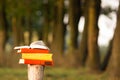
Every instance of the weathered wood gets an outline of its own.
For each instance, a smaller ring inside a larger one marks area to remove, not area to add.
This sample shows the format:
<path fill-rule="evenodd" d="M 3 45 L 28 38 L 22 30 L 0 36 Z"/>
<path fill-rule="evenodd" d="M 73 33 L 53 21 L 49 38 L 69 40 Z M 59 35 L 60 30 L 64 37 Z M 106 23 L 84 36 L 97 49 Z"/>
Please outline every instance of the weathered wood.
<path fill-rule="evenodd" d="M 43 80 L 44 72 L 44 66 L 40 65 L 34 65 L 28 64 L 28 80 Z"/>

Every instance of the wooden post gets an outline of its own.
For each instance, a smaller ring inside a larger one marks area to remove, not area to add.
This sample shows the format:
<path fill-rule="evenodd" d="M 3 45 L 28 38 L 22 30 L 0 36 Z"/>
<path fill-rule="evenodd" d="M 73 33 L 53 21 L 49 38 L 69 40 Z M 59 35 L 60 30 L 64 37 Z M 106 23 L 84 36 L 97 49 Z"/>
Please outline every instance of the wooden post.
<path fill-rule="evenodd" d="M 40 65 L 36 65 L 28 64 L 28 80 L 43 80 L 44 72 L 44 66 Z"/>

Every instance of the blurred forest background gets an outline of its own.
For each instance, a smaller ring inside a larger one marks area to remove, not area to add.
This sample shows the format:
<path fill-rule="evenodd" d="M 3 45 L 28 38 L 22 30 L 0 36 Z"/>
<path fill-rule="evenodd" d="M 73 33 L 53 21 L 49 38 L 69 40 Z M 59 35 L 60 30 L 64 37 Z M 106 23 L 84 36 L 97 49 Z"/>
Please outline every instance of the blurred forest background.
<path fill-rule="evenodd" d="M 112 80 L 120 80 L 120 68 L 119 70 L 120 64 L 120 11 L 119 0 L 0 0 L 0 68 L 7 67 L 13 68 L 22 66 L 17 64 L 19 63 L 18 62 L 19 56 L 15 54 L 16 52 L 12 49 L 16 46 L 25 45 L 29 45 L 31 42 L 39 40 L 43 40 L 47 46 L 52 50 L 50 51 L 54 54 L 53 58 L 55 67 L 84 68 L 86 68 L 88 72 L 96 73 L 107 72 L 108 72 L 110 76 L 109 79 Z"/>

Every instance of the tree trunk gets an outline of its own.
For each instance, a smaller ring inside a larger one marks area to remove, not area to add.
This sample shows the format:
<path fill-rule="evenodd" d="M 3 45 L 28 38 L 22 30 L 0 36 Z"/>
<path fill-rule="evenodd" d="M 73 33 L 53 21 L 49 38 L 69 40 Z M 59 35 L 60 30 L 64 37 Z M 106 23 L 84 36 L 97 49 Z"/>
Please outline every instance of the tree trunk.
<path fill-rule="evenodd" d="M 100 57 L 98 47 L 97 40 L 98 42 L 98 20 L 100 9 L 100 0 L 89 0 L 88 2 L 87 0 L 88 14 L 88 52 L 87 67 L 88 67 L 90 71 L 96 71 L 94 72 L 99 71 L 100 67 Z"/>
<path fill-rule="evenodd" d="M 19 34 L 17 25 L 17 21 L 16 16 L 13 16 L 11 22 L 12 20 L 12 28 L 13 34 L 14 46 L 18 45 L 16 46 L 18 46 L 20 41 L 19 40 Z"/>
<path fill-rule="evenodd" d="M 83 37 L 80 39 L 79 49 L 78 47 L 79 50 L 78 51 L 79 55 L 78 53 L 78 59 L 77 60 L 79 63 L 80 67 L 81 67 L 85 66 L 86 58 L 87 60 L 88 48 L 87 42 L 88 40 L 88 17 L 87 12 L 88 14 L 87 6 L 85 4 L 85 0 L 81 0 L 81 4 L 84 4 L 81 6 L 82 14 L 85 18 L 85 22 L 84 29 L 81 35 L 79 35 Z"/>
<path fill-rule="evenodd" d="M 24 39 L 23 26 L 21 24 L 21 16 L 19 17 L 13 16 L 11 22 L 12 22 L 12 26 L 13 36 L 14 42 L 14 46 L 23 45 L 24 43 Z"/>
<path fill-rule="evenodd" d="M 26 24 L 29 34 L 29 39 L 27 40 L 29 40 L 27 44 L 30 44 L 32 41 L 32 13 L 30 5 L 31 5 L 31 1 L 27 0 L 26 1 L 26 9 L 27 11 L 26 16 L 27 20 L 26 23 L 28 24 Z"/>
<path fill-rule="evenodd" d="M 0 28 L 1 26 L 0 31 L 0 65 L 2 65 L 6 62 L 5 57 L 5 52 L 4 54 L 5 48 L 5 47 L 8 37 L 8 28 L 6 14 L 5 10 L 6 8 L 6 0 L 0 0 Z"/>
<path fill-rule="evenodd" d="M 17 20 L 19 20 L 17 22 L 18 30 L 19 34 L 18 32 L 19 38 L 19 43 L 20 45 L 24 45 L 24 30 L 23 29 L 24 25 L 22 25 L 22 16 L 19 16 Z"/>
<path fill-rule="evenodd" d="M 43 14 L 44 16 L 44 20 L 43 31 L 42 35 L 43 33 L 43 41 L 46 42 L 44 43 L 48 45 L 48 40 L 49 28 L 49 0 L 45 2 L 43 6 L 44 6 L 44 10 Z"/>
<path fill-rule="evenodd" d="M 0 52 L 1 50 L 4 51 L 5 49 L 5 45 L 7 41 L 8 37 L 8 28 L 6 15 L 5 8 L 6 10 L 5 5 L 6 7 L 5 3 L 6 1 L 5 0 L 1 0 L 0 3 L 0 22 L 1 30 L 0 28 L 1 35 L 1 39 L 2 37 L 0 45 L 1 46 L 0 49 L 1 47 Z"/>
<path fill-rule="evenodd" d="M 53 53 L 55 53 L 53 57 L 55 60 L 55 64 L 59 64 L 58 65 L 62 63 L 62 62 L 61 59 L 62 61 L 61 57 L 62 59 L 61 55 L 63 54 L 64 44 L 64 36 L 65 32 L 64 29 L 65 31 L 65 26 L 63 25 L 63 21 L 64 13 L 63 15 L 64 11 L 64 0 L 57 0 L 54 12 L 55 12 L 55 18 L 53 30 L 53 41 L 51 47 L 52 45 L 52 49 Z"/>
<path fill-rule="evenodd" d="M 69 18 L 70 32 L 70 42 L 69 51 L 71 52 L 72 50 L 72 53 L 74 49 L 75 50 L 78 46 L 78 24 L 80 17 L 80 1 L 78 0 L 69 0 Z"/>
<path fill-rule="evenodd" d="M 31 19 L 32 21 L 31 16 L 28 16 L 28 25 L 29 37 L 29 43 L 28 43 L 29 45 L 32 41 L 32 33 L 33 31 L 32 27 L 32 23 Z"/>
<path fill-rule="evenodd" d="M 113 40 L 112 53 L 110 60 L 108 69 L 110 74 L 109 80 L 120 80 L 120 68 L 119 70 L 120 66 L 120 59 L 119 61 L 120 57 L 120 41 L 119 43 L 120 39 L 120 30 L 119 32 L 120 28 L 120 4 L 119 7 L 117 15 L 117 23 L 115 31 Z"/>

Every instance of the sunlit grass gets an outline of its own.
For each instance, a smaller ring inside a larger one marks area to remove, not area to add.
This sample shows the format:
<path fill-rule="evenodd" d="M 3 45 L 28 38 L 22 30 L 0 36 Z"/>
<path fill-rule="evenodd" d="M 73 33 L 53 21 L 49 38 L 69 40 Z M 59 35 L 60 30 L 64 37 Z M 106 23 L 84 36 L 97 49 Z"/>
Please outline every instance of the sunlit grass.
<path fill-rule="evenodd" d="M 26 74 L 27 76 L 26 69 L 16 69 L 4 68 L 0 68 L 0 76 L 1 80 L 27 80 L 27 77 Z"/>
<path fill-rule="evenodd" d="M 51 69 L 46 69 L 45 73 L 45 77 L 44 80 L 106 80 L 107 76 L 105 73 L 101 74 L 96 74 L 88 73 L 86 69 L 82 68 L 83 69 L 79 69 L 71 68 L 73 69 L 69 68 L 54 68 L 56 69 L 53 68 Z"/>
<path fill-rule="evenodd" d="M 44 80 L 106 80 L 107 75 L 105 73 L 103 74 L 95 74 L 87 73 L 85 69 L 81 69 L 69 68 L 54 68 L 49 67 L 45 68 L 44 76 Z M 24 69 L 20 68 L 22 69 L 4 68 L 0 68 L 0 80 L 28 80 L 27 77 L 27 69 Z"/>

